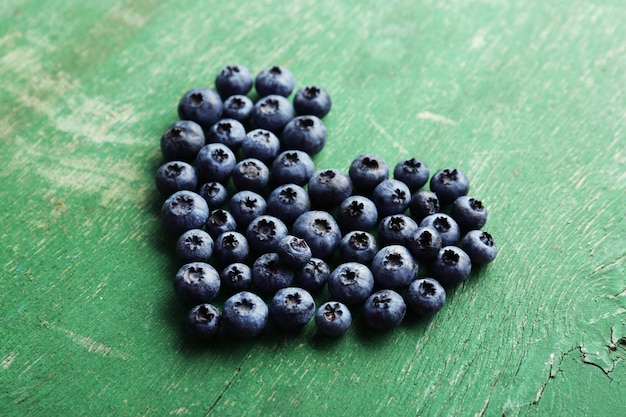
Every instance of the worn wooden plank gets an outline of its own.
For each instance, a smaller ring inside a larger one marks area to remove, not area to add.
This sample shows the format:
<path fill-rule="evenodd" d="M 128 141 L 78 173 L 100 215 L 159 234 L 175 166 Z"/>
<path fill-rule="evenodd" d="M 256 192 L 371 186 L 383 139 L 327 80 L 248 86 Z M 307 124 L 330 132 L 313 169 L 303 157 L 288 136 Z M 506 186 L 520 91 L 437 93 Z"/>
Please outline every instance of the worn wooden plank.
<path fill-rule="evenodd" d="M 582 2 L 415 1 L 262 1 L 243 3 L 168 1 L 35 2 L 12 0 L 0 5 L 0 179 L 1 292 L 0 377 L 1 415 L 294 415 L 595 415 L 619 416 L 625 407 L 626 282 L 624 276 L 626 229 L 624 218 L 626 88 L 626 11 L 619 1 Z M 242 343 L 224 338 L 211 347 L 193 346 L 181 338 L 180 319 L 184 310 L 172 294 L 171 279 L 178 266 L 157 219 L 161 201 L 153 186 L 153 173 L 161 161 L 157 141 L 164 128 L 176 118 L 175 105 L 182 93 L 193 86 L 209 84 L 222 64 L 241 62 L 255 71 L 272 64 L 286 65 L 297 75 L 299 85 L 318 82 L 331 92 L 335 107 L 325 120 L 330 134 L 328 145 L 315 159 L 317 166 L 345 169 L 360 152 L 376 152 L 392 163 L 406 156 L 419 156 L 433 169 L 451 165 L 464 169 L 472 180 L 472 192 L 486 203 L 492 215 L 486 227 L 496 238 L 501 252 L 497 261 L 451 292 L 446 308 L 429 322 L 410 318 L 395 332 L 373 334 L 359 321 L 342 340 L 330 341 L 316 338 L 312 324 L 300 333 L 286 335 L 271 329 L 257 340 Z"/>

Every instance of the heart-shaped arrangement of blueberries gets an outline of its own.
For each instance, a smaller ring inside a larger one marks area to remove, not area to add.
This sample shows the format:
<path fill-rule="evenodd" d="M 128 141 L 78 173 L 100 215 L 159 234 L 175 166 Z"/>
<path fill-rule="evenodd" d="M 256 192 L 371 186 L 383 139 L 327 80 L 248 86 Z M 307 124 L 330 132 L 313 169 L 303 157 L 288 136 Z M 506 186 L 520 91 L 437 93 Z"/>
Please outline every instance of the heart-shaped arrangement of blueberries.
<path fill-rule="evenodd" d="M 280 66 L 267 67 L 253 78 L 248 68 L 240 65 L 225 66 L 215 78 L 215 88 L 196 88 L 185 93 L 178 103 L 179 120 L 170 126 L 161 137 L 161 151 L 167 162 L 158 168 L 154 182 L 165 200 L 160 211 L 163 223 L 176 242 L 171 242 L 181 266 L 174 279 L 174 292 L 190 309 L 184 321 L 188 334 L 199 339 L 212 339 L 221 330 L 240 339 L 257 336 L 270 322 L 285 330 L 299 329 L 313 319 L 319 334 L 339 337 L 349 328 L 356 308 L 370 328 L 383 331 L 399 325 L 408 309 L 412 315 L 430 316 L 440 311 L 446 300 L 445 288 L 463 282 L 469 277 L 473 265 L 483 265 L 494 260 L 498 251 L 490 234 L 482 230 L 488 215 L 481 201 L 468 195 L 470 181 L 462 170 L 451 167 L 439 169 L 431 176 L 428 166 L 415 157 L 397 162 L 392 171 L 384 159 L 371 153 L 356 156 L 347 173 L 334 168 L 316 171 L 312 157 L 322 150 L 327 140 L 327 130 L 322 119 L 331 109 L 331 97 L 319 86 L 301 87 L 289 101 L 296 82 L 290 70 Z M 255 103 L 248 95 L 253 87 L 260 98 Z M 314 295 L 324 301 L 317 307 Z"/>

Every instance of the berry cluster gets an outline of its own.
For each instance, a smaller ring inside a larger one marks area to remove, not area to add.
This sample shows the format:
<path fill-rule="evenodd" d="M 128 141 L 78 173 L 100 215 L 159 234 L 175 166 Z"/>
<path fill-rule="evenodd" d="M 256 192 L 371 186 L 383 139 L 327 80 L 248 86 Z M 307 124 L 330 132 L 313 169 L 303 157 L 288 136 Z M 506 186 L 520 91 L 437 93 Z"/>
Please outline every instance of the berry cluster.
<path fill-rule="evenodd" d="M 296 83 L 292 72 L 278 65 L 260 71 L 254 79 L 246 66 L 225 66 L 215 78 L 215 88 L 194 88 L 183 95 L 178 106 L 179 121 L 172 124 L 161 136 L 161 151 L 167 162 L 156 170 L 155 185 L 165 199 L 161 211 L 162 222 L 176 239 L 175 252 L 182 265 L 173 280 L 176 295 L 191 308 L 185 321 L 189 334 L 202 340 L 215 336 L 221 327 L 224 332 L 241 338 L 257 336 L 271 319 L 278 327 L 297 330 L 313 319 L 320 334 L 341 336 L 351 325 L 353 309 L 359 308 L 366 323 L 376 330 L 395 328 L 403 319 L 407 309 L 418 315 L 429 316 L 438 312 L 446 301 L 445 287 L 467 280 L 473 265 L 487 264 L 498 254 L 491 234 L 481 230 L 488 217 L 482 201 L 468 195 L 470 181 L 462 170 L 444 167 L 431 176 L 428 166 L 414 157 L 398 162 L 391 173 L 389 166 L 379 155 L 363 154 L 354 159 L 347 173 L 337 169 L 315 170 L 312 156 L 321 151 L 327 141 L 327 130 L 321 119 L 331 110 L 331 96 L 320 86 L 303 86 L 289 99 Z M 211 303 L 221 294 L 224 298 L 221 310 Z M 326 299 L 317 309 L 312 293 Z M 259 98 L 254 102 L 250 97 L 253 86 Z"/>

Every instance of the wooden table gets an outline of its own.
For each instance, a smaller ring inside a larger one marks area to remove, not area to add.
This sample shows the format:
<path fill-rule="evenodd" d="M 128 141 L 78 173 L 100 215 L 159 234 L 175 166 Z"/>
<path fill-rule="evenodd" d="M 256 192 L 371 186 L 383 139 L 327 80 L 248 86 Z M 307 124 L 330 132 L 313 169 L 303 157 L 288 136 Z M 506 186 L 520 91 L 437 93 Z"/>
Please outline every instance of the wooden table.
<path fill-rule="evenodd" d="M 0 224 L 2 277 L 0 283 L 0 414 L 4 416 L 99 415 L 429 416 L 514 415 L 622 416 L 626 407 L 626 316 L 625 243 L 626 9 L 620 0 L 580 1 L 298 1 L 221 2 L 104 0 L 99 2 L 6 0 L 0 7 Z M 359 153 L 377 153 L 391 164 L 415 155 L 434 170 L 448 165 L 463 169 L 471 179 L 471 194 L 482 199 L 491 214 L 486 227 L 501 249 L 497 260 L 448 293 L 446 308 L 429 321 L 408 316 L 402 326 L 388 333 L 372 332 L 358 319 L 343 339 L 329 340 L 316 336 L 313 323 L 292 335 L 270 328 L 257 339 L 241 342 L 224 336 L 208 347 L 190 343 L 182 336 L 183 309 L 172 290 L 172 278 L 179 266 L 158 218 L 161 201 L 152 178 L 161 162 L 159 135 L 177 118 L 176 105 L 183 93 L 194 86 L 211 86 L 220 67 L 234 62 L 248 66 L 254 73 L 270 65 L 286 65 L 297 77 L 297 86 L 320 84 L 331 93 L 334 107 L 325 120 L 330 135 L 326 148 L 315 157 L 316 168 L 347 168 Z"/>

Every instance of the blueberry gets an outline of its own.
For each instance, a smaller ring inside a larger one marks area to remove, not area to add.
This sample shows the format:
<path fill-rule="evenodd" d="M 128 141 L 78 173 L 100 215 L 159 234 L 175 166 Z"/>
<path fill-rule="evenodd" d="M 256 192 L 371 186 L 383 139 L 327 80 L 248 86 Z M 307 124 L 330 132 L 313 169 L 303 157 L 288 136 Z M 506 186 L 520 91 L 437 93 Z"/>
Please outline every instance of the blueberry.
<path fill-rule="evenodd" d="M 394 178 L 403 182 L 407 185 L 412 193 L 414 193 L 424 186 L 428 181 L 430 174 L 429 168 L 421 161 L 415 158 L 410 158 L 402 161 L 397 164 L 394 169 Z"/>
<path fill-rule="evenodd" d="M 232 177 L 234 185 L 240 190 L 250 190 L 259 193 L 263 191 L 269 182 L 270 174 L 269 170 L 266 164 L 255 158 L 247 158 L 238 162 L 232 172 Z"/>
<path fill-rule="evenodd" d="M 306 86 L 299 89 L 294 96 L 293 103 L 295 111 L 300 115 L 313 115 L 322 118 L 330 111 L 332 104 L 330 96 L 326 90 L 318 86 L 313 85 L 311 86 Z"/>
<path fill-rule="evenodd" d="M 245 95 L 251 90 L 253 83 L 253 78 L 248 68 L 241 65 L 229 65 L 222 68 L 217 75 L 215 79 L 215 86 L 219 94 L 223 97 L 227 97 L 235 95 Z"/>
<path fill-rule="evenodd" d="M 440 285 L 438 281 L 432 278 L 423 278 L 412 281 L 406 291 L 405 296 L 405 301 L 409 309 L 416 314 L 423 316 L 430 316 L 440 311 L 446 302 L 446 293 L 444 288 Z"/>
<path fill-rule="evenodd" d="M 194 160 L 198 152 L 205 144 L 205 136 L 201 126 L 194 122 L 189 120 L 179 120 L 168 127 L 161 137 L 160 145 L 163 156 L 168 160 L 180 160 L 190 162 Z"/>
<path fill-rule="evenodd" d="M 450 216 L 444 213 L 438 213 L 425 217 L 419 224 L 420 227 L 431 227 L 437 231 L 441 237 L 443 246 L 454 245 L 460 238 L 460 228 L 454 219 Z"/>
<path fill-rule="evenodd" d="M 291 183 L 303 186 L 308 183 L 314 171 L 314 163 L 309 154 L 298 150 L 288 150 L 281 153 L 275 158 L 272 164 L 272 175 L 275 183 L 280 185 Z"/>
<path fill-rule="evenodd" d="M 465 235 L 461 241 L 461 247 L 467 254 L 471 258 L 472 264 L 483 265 L 491 262 L 497 257 L 497 248 L 491 234 L 480 230 L 472 230 Z"/>
<path fill-rule="evenodd" d="M 335 301 L 330 301 L 322 304 L 317 311 L 315 315 L 315 321 L 318 332 L 323 335 L 336 337 L 344 334 L 348 329 L 352 323 L 352 316 L 350 311 L 345 304 Z"/>
<path fill-rule="evenodd" d="M 254 107 L 253 101 L 248 97 L 244 95 L 233 95 L 226 99 L 223 104 L 223 110 L 222 117 L 227 118 L 234 119 L 242 123 L 246 123 L 251 117 Z"/>
<path fill-rule="evenodd" d="M 222 184 L 218 182 L 212 181 L 201 185 L 198 190 L 198 194 L 204 198 L 208 205 L 211 210 L 216 209 L 222 206 L 226 201 L 228 197 L 228 193 L 226 187 Z"/>
<path fill-rule="evenodd" d="M 295 268 L 302 267 L 308 263 L 312 256 L 310 247 L 308 245 L 305 240 L 291 235 L 287 235 L 279 241 L 276 251 L 281 261 L 290 266 Z"/>
<path fill-rule="evenodd" d="M 396 215 L 385 216 L 380 222 L 378 226 L 378 235 L 381 246 L 396 244 L 404 245 L 417 229 L 418 227 L 417 223 L 409 216 L 402 214 L 394 214 Z"/>
<path fill-rule="evenodd" d="M 417 222 L 421 222 L 422 219 L 428 216 L 439 212 L 440 208 L 439 200 L 434 192 L 427 190 L 419 190 L 411 196 L 409 204 L 409 211 L 413 219 Z"/>
<path fill-rule="evenodd" d="M 402 321 L 406 312 L 406 305 L 404 299 L 396 292 L 390 289 L 383 289 L 372 294 L 368 297 L 363 306 L 363 317 L 369 326 L 377 330 L 389 330 L 399 325 Z"/>
<path fill-rule="evenodd" d="M 160 166 L 157 170 L 155 177 L 155 184 L 159 192 L 164 196 L 168 196 L 178 191 L 185 190 L 195 190 L 198 180 L 195 169 L 188 163 L 181 161 L 170 161 Z"/>
<path fill-rule="evenodd" d="M 314 257 L 323 258 L 327 258 L 337 247 L 342 237 L 338 226 L 335 220 L 330 213 L 318 210 L 313 210 L 304 213 L 297 218 L 292 227 L 292 234 L 304 239 L 308 244 Z"/>
<path fill-rule="evenodd" d="M 220 280 L 219 275 L 213 266 L 207 263 L 201 262 L 192 262 L 184 265 L 177 272 L 174 282 L 174 290 L 177 296 L 183 301 L 189 304 L 197 304 L 210 302 L 215 298 L 219 291 L 220 287 Z"/>
<path fill-rule="evenodd" d="M 223 264 L 227 264 L 244 262 L 248 257 L 250 250 L 248 242 L 244 235 L 235 231 L 228 231 L 219 235 L 215 241 L 215 248 L 214 250 L 216 259 L 220 261 Z"/>
<path fill-rule="evenodd" d="M 277 136 L 269 130 L 263 129 L 254 129 L 247 134 L 242 144 L 242 152 L 245 158 L 255 158 L 267 164 L 270 164 L 280 152 L 280 142 Z"/>
<path fill-rule="evenodd" d="M 246 291 L 241 291 L 226 299 L 223 305 L 222 312 L 222 328 L 228 333 L 234 336 L 245 339 L 251 338 L 257 336 L 266 326 L 268 319 L 268 307 L 260 297 L 253 293 Z"/>
<path fill-rule="evenodd" d="M 182 261 L 186 263 L 198 261 L 207 262 L 213 253 L 214 246 L 214 242 L 212 238 L 208 233 L 201 229 L 192 229 L 183 233 L 178 239 L 176 245 L 176 249 L 177 257 Z"/>
<path fill-rule="evenodd" d="M 347 262 L 337 266 L 330 275 L 327 283 L 329 292 L 332 298 L 349 306 L 353 306 L 362 303 L 372 293 L 374 286 L 374 279 L 371 270 L 366 266 L 360 263 L 354 262 Z"/>
<path fill-rule="evenodd" d="M 278 253 L 266 253 L 258 257 L 253 264 L 252 269 L 252 277 L 253 283 L 259 290 L 262 294 L 272 294 L 282 288 L 290 287 L 294 279 L 294 269 L 290 267 L 280 260 Z"/>
<path fill-rule="evenodd" d="M 294 119 L 294 110 L 290 101 L 280 95 L 268 95 L 256 102 L 252 114 L 252 121 L 257 128 L 268 130 L 275 133 L 280 133 L 290 120 Z"/>
<path fill-rule="evenodd" d="M 205 225 L 205 229 L 211 236 L 215 240 L 223 233 L 236 230 L 237 226 L 237 222 L 233 216 L 229 211 L 222 209 L 216 209 L 211 211 L 206 221 Z"/>
<path fill-rule="evenodd" d="M 434 228 L 425 226 L 427 227 L 418 227 L 405 243 L 405 245 L 410 252 L 417 261 L 428 261 L 434 259 L 443 245 L 440 234 Z"/>
<path fill-rule="evenodd" d="M 279 290 L 274 294 L 269 307 L 269 312 L 272 319 L 282 328 L 289 330 L 293 330 L 301 328 L 309 322 L 315 313 L 315 303 L 312 296 L 304 289 L 296 287 L 288 287 Z"/>
<path fill-rule="evenodd" d="M 237 162 L 233 151 L 228 147 L 221 143 L 210 143 L 201 148 L 196 158 L 196 167 L 199 177 L 208 181 L 225 182 L 230 178 L 231 173 Z"/>
<path fill-rule="evenodd" d="M 267 207 L 266 200 L 259 194 L 249 190 L 242 190 L 233 195 L 229 203 L 230 212 L 236 221 L 238 225 L 243 231 L 253 219 L 265 214 Z"/>
<path fill-rule="evenodd" d="M 178 114 L 180 119 L 193 121 L 200 125 L 203 129 L 207 129 L 212 125 L 219 120 L 222 114 L 223 106 L 222 100 L 217 92 L 209 88 L 203 87 L 192 89 L 186 92 L 178 103 Z"/>
<path fill-rule="evenodd" d="M 348 175 L 337 169 L 327 169 L 315 172 L 309 181 L 308 186 L 308 192 L 312 205 L 318 207 L 328 209 L 337 206 L 351 194 L 353 189 L 352 181 Z"/>
<path fill-rule="evenodd" d="M 187 314 L 185 322 L 185 327 L 189 335 L 195 339 L 204 340 L 212 338 L 217 335 L 221 324 L 221 315 L 218 309 L 213 304 L 203 303 L 193 307 Z"/>
<path fill-rule="evenodd" d="M 437 194 L 439 201 L 443 206 L 453 202 L 457 198 L 468 193 L 469 189 L 469 181 L 465 173 L 459 169 L 453 168 L 443 168 L 436 172 L 432 177 L 430 181 L 430 190 Z"/>
<path fill-rule="evenodd" d="M 246 131 L 242 123 L 234 119 L 224 118 L 221 119 L 210 127 L 207 133 L 207 141 L 210 143 L 221 143 L 225 145 L 235 152 L 239 149 L 246 137 Z"/>
<path fill-rule="evenodd" d="M 339 245 L 339 249 L 342 259 L 346 262 L 354 261 L 364 264 L 369 264 L 378 250 L 376 239 L 372 234 L 364 231 L 351 231 L 344 235 Z"/>
<path fill-rule="evenodd" d="M 346 197 L 340 204 L 337 213 L 337 221 L 342 231 L 360 230 L 367 231 L 372 229 L 376 226 L 378 219 L 378 211 L 373 201 L 366 197 L 358 195 Z"/>
<path fill-rule="evenodd" d="M 249 290 L 252 285 L 252 270 L 246 263 L 235 262 L 225 267 L 220 274 L 221 290 L 227 293 L 232 294 L 240 291 Z"/>
<path fill-rule="evenodd" d="M 255 80 L 255 88 L 259 95 L 263 97 L 270 95 L 278 95 L 286 97 L 290 95 L 294 88 L 295 84 L 295 78 L 292 72 L 282 66 L 273 66 L 264 69 L 257 74 Z"/>
<path fill-rule="evenodd" d="M 282 133 L 282 137 L 284 145 L 287 149 L 291 149 L 300 150 L 310 155 L 314 155 L 320 152 L 325 145 L 327 140 L 327 130 L 325 124 L 317 117 L 310 114 L 305 116 L 299 116 L 292 119 L 286 124 Z"/>
<path fill-rule="evenodd" d="M 351 164 L 349 170 L 349 175 L 356 189 L 368 194 L 380 183 L 388 178 L 389 174 L 389 169 L 386 161 L 377 155 L 371 154 L 362 154 L 355 159 Z"/>
<path fill-rule="evenodd" d="M 380 217 L 384 217 L 393 214 L 401 214 L 407 209 L 411 196 L 409 188 L 401 181 L 393 179 L 387 179 L 378 184 L 374 189 L 372 193 L 372 200 L 376 205 Z"/>
<path fill-rule="evenodd" d="M 460 196 L 450 205 L 450 215 L 458 224 L 462 232 L 481 229 L 485 224 L 487 220 L 487 211 L 482 202 L 474 197 L 464 196 Z"/>
<path fill-rule="evenodd" d="M 295 279 L 299 286 L 311 292 L 317 292 L 321 290 L 327 282 L 330 275 L 330 267 L 324 260 L 317 258 L 312 258 L 303 266 L 295 269 Z"/>
<path fill-rule="evenodd" d="M 275 252 L 281 239 L 288 235 L 288 230 L 285 224 L 279 218 L 269 215 L 262 215 L 252 220 L 248 226 L 246 231 L 246 235 L 249 244 L 252 250 L 259 254 L 271 252 Z"/>
<path fill-rule="evenodd" d="M 301 187 L 295 184 L 284 184 L 274 189 L 270 194 L 267 200 L 267 209 L 268 213 L 280 219 L 287 224 L 291 224 L 302 214 L 310 210 L 311 205 L 308 193 Z"/>
<path fill-rule="evenodd" d="M 372 260 L 372 264 L 371 268 L 377 287 L 399 290 L 409 285 L 409 283 L 417 277 L 419 266 L 407 248 L 401 245 L 391 245 L 382 248 L 376 254 Z"/>
<path fill-rule="evenodd" d="M 461 248 L 454 246 L 444 246 L 439 252 L 437 256 L 432 263 L 430 268 L 430 272 L 433 278 L 434 278 L 443 285 L 448 285 L 457 284 L 466 280 L 469 276 L 472 264 L 469 256 Z"/>
<path fill-rule="evenodd" d="M 182 190 L 174 193 L 162 204 L 161 213 L 162 220 L 167 229 L 176 235 L 180 235 L 187 230 L 202 228 L 209 216 L 209 209 L 205 200 L 199 195 L 194 192 L 186 190 Z"/>

